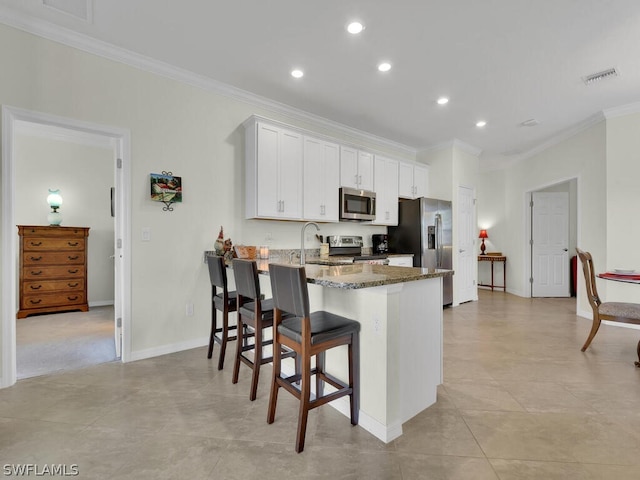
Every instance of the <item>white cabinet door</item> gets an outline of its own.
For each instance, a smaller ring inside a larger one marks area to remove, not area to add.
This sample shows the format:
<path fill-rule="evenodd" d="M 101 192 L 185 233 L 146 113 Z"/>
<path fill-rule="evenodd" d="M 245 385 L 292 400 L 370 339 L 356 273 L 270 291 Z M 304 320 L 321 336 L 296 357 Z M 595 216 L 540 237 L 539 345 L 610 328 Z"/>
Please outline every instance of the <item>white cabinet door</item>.
<path fill-rule="evenodd" d="M 279 182 L 278 189 L 281 203 L 280 218 L 293 219 L 302 219 L 303 202 L 302 187 L 303 148 L 302 137 L 300 134 L 282 129 L 280 137 L 279 166 L 278 175 Z"/>
<path fill-rule="evenodd" d="M 429 170 L 428 166 L 414 165 L 414 198 L 428 197 L 428 176 Z"/>
<path fill-rule="evenodd" d="M 358 188 L 365 190 L 372 191 L 374 188 L 374 158 L 372 154 L 358 150 Z"/>
<path fill-rule="evenodd" d="M 389 159 L 376 155 L 374 162 L 374 190 L 376 193 L 376 219 L 371 223 L 378 225 L 392 225 L 394 226 L 398 224 L 398 167 L 399 163 L 397 160 Z"/>
<path fill-rule="evenodd" d="M 428 172 L 429 170 L 427 165 L 420 165 L 402 162 L 401 161 L 399 169 L 399 197 L 404 198 L 413 199 L 428 196 Z"/>
<path fill-rule="evenodd" d="M 295 132 L 262 122 L 257 122 L 247 128 L 247 218 L 272 218 L 297 220 L 302 219 L 302 155 L 303 151 L 302 136 Z M 256 192 L 254 196 L 250 189 Z"/>
<path fill-rule="evenodd" d="M 340 148 L 340 187 L 358 188 L 358 151 L 353 148 L 342 146 Z"/>
<path fill-rule="evenodd" d="M 278 165 L 278 150 L 280 131 L 278 128 L 263 124 L 258 124 L 257 129 L 257 146 L 256 157 L 257 175 L 257 204 L 257 217 L 278 217 L 280 214 L 280 200 L 278 190 L 278 178 L 279 174 Z"/>
<path fill-rule="evenodd" d="M 400 162 L 399 167 L 399 197 L 413 199 L 413 188 L 414 186 L 413 181 L 414 173 L 414 169 L 413 165 L 405 162 Z"/>
<path fill-rule="evenodd" d="M 387 259 L 389 260 L 389 264 L 390 266 L 394 266 L 413 267 L 413 257 L 411 256 L 391 256 Z"/>
<path fill-rule="evenodd" d="M 303 217 L 307 220 L 330 222 L 338 222 L 339 170 L 339 145 L 310 137 L 304 137 L 304 208 Z"/>
<path fill-rule="evenodd" d="M 340 146 L 340 186 L 365 190 L 373 190 L 373 155 L 369 153 L 350 147 Z"/>

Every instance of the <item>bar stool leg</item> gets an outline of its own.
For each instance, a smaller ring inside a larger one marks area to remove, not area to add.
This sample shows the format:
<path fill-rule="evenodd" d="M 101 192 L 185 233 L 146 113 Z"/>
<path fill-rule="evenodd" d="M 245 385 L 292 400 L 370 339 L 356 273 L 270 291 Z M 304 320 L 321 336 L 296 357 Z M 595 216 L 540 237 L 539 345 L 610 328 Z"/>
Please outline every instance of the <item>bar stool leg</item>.
<path fill-rule="evenodd" d="M 310 373 L 311 367 L 310 356 L 302 354 L 302 381 L 300 397 L 300 403 L 296 443 L 296 452 L 299 453 L 303 451 L 305 442 L 306 431 L 310 400 L 310 383 L 311 377 Z"/>
<path fill-rule="evenodd" d="M 240 362 L 240 358 L 242 354 L 244 341 L 242 343 L 238 338 L 236 346 L 236 353 L 233 372 L 232 381 L 233 384 L 237 384 L 239 375 Z M 246 328 L 242 321 L 242 317 L 238 312 L 237 319 L 237 330 L 238 334 L 242 334 L 243 339 L 246 338 Z"/>
<path fill-rule="evenodd" d="M 213 299 L 213 294 L 216 294 L 214 289 L 212 296 L 212 303 L 211 326 L 211 330 L 209 344 L 207 359 L 212 359 L 212 355 L 215 341 L 215 336 L 217 325 L 217 317 L 216 308 Z"/>
<path fill-rule="evenodd" d="M 352 336 L 352 341 L 348 348 L 349 362 L 349 384 L 352 390 L 350 397 L 351 417 L 351 425 L 357 425 L 359 420 L 359 394 L 360 390 L 359 386 L 360 382 L 360 366 L 359 361 L 360 357 L 359 350 L 359 334 L 355 332 Z"/>
<path fill-rule="evenodd" d="M 276 342 L 275 322 L 274 325 L 273 355 L 273 373 L 271 386 L 267 420 L 268 425 L 274 422 L 276 410 L 278 391 L 280 386 L 277 380 L 281 374 L 281 344 Z"/>
<path fill-rule="evenodd" d="M 323 396 L 324 392 L 324 381 L 320 380 L 320 375 L 324 374 L 325 368 L 325 352 L 321 352 L 316 355 L 316 398 Z"/>
<path fill-rule="evenodd" d="M 254 344 L 254 356 L 252 374 L 252 381 L 250 395 L 250 401 L 254 401 L 257 395 L 257 391 L 260 369 L 262 361 L 263 337 L 262 333 L 263 331 L 261 321 L 257 318 L 255 319 Z"/>
<path fill-rule="evenodd" d="M 220 353 L 218 365 L 218 370 L 222 370 L 224 363 L 228 338 L 228 316 L 229 314 L 228 307 L 225 305 L 223 313 L 223 320 L 222 325 Z"/>

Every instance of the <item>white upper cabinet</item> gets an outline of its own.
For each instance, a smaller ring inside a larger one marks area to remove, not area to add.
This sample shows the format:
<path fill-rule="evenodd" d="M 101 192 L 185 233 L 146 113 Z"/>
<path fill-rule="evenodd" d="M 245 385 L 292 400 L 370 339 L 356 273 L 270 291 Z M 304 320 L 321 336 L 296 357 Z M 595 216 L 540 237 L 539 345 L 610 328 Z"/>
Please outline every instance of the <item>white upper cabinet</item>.
<path fill-rule="evenodd" d="M 374 190 L 376 193 L 376 218 L 371 224 L 394 226 L 398 224 L 398 187 L 399 163 L 397 160 L 389 159 L 375 154 L 374 167 Z"/>
<path fill-rule="evenodd" d="M 422 165 L 405 162 L 400 162 L 399 169 L 399 197 L 411 199 L 428 196 L 428 175 L 429 169 L 427 165 Z"/>
<path fill-rule="evenodd" d="M 328 222 L 339 222 L 339 148 L 337 144 L 311 137 L 304 136 L 304 209 L 303 216 L 305 220 Z"/>
<path fill-rule="evenodd" d="M 373 154 L 346 146 L 340 146 L 340 186 L 372 191 L 374 187 L 373 182 Z"/>
<path fill-rule="evenodd" d="M 252 117 L 251 121 L 245 124 L 246 130 L 246 218 L 265 218 L 302 220 L 302 183 L 303 138 L 301 134 L 272 124 L 262 122 Z"/>

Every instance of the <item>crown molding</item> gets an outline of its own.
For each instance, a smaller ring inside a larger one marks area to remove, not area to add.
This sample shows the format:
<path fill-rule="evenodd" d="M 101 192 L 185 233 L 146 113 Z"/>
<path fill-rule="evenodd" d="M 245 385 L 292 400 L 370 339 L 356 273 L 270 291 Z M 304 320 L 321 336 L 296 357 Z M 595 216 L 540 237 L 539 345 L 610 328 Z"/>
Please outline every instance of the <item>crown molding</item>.
<path fill-rule="evenodd" d="M 529 150 L 521 154 L 512 156 L 508 163 L 511 165 L 530 158 L 560 143 L 569 139 L 593 126 L 602 122 L 607 118 L 602 110 L 575 125 L 568 128 L 544 142 Z"/>
<path fill-rule="evenodd" d="M 625 105 L 608 109 L 603 110 L 602 113 L 606 119 L 616 118 L 617 117 L 631 114 L 640 113 L 640 102 L 636 102 L 634 103 Z"/>
<path fill-rule="evenodd" d="M 298 121 L 304 121 L 335 130 L 346 135 L 370 142 L 383 147 L 390 148 L 415 156 L 417 152 L 415 148 L 348 126 L 271 99 L 266 98 L 195 73 L 110 44 L 29 16 L 0 6 L 0 23 L 52 41 L 121 63 L 220 95 L 224 96 L 292 118 Z"/>

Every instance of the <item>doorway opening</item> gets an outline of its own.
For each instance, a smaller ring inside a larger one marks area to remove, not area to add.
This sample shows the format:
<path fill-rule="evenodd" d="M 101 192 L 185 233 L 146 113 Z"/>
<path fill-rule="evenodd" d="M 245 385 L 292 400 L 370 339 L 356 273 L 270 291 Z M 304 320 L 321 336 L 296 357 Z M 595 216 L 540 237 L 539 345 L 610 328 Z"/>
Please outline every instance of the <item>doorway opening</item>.
<path fill-rule="evenodd" d="M 530 255 L 527 271 L 531 297 L 568 297 L 572 295 L 574 280 L 574 273 L 571 260 L 577 245 L 577 210 L 578 182 L 576 177 L 550 185 L 526 193 L 527 228 L 528 232 L 526 236 Z"/>
<path fill-rule="evenodd" d="M 2 259 L 3 264 L 2 295 L 2 374 L 0 388 L 12 385 L 18 377 L 18 349 L 17 322 L 29 320 L 20 326 L 20 358 L 35 353 L 57 352 L 48 362 L 52 370 L 80 368 L 90 362 L 96 363 L 120 358 L 126 362 L 130 351 L 128 335 L 130 320 L 130 226 L 129 131 L 10 107 L 3 106 L 3 142 L 2 171 L 3 190 Z M 89 232 L 87 258 L 88 268 L 87 277 L 90 311 L 33 316 L 16 320 L 18 297 L 18 245 L 17 224 L 47 225 L 46 190 L 43 185 L 55 182 L 47 188 L 60 188 L 64 201 L 62 206 L 63 226 L 81 223 L 94 228 Z M 20 378 L 41 374 L 37 360 L 25 374 L 21 367 Z M 83 351 L 98 353 L 81 359 Z M 94 348 L 85 346 L 93 340 Z"/>

